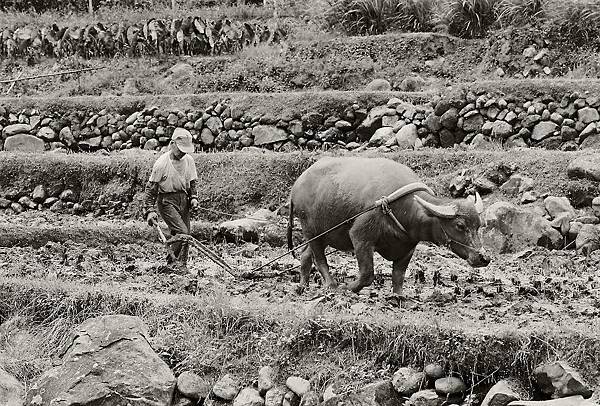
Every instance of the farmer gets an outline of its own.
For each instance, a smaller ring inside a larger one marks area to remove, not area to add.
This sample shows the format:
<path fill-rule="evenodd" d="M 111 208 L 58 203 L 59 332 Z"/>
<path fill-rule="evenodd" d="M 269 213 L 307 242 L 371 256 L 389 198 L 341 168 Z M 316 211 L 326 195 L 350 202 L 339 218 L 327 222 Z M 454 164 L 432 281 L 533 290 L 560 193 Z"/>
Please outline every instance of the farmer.
<path fill-rule="evenodd" d="M 190 154 L 194 149 L 190 132 L 182 128 L 176 128 L 171 138 L 169 150 L 160 156 L 155 162 L 148 182 L 145 188 L 145 214 L 148 224 L 153 227 L 159 224 L 155 206 L 169 228 L 171 235 L 182 234 L 190 234 L 190 209 L 195 210 L 198 206 L 198 201 L 196 193 L 197 173 L 194 161 Z M 175 259 L 168 255 L 167 262 L 181 272 L 186 272 L 189 246 L 187 242 L 180 241 L 172 244 Z"/>

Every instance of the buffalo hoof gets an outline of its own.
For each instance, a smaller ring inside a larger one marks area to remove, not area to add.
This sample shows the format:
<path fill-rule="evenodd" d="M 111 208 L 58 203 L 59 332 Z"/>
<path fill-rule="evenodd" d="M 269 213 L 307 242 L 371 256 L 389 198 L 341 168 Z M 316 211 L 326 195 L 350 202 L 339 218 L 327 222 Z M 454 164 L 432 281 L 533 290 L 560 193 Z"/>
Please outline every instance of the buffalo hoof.
<path fill-rule="evenodd" d="M 392 306 L 396 307 L 400 307 L 402 306 L 402 302 L 406 301 L 407 299 L 404 295 L 396 293 L 393 293 L 385 298 L 387 302 L 389 302 Z"/>
<path fill-rule="evenodd" d="M 307 285 L 301 284 L 297 284 L 294 290 L 296 294 L 301 295 L 303 294 L 308 287 Z"/>

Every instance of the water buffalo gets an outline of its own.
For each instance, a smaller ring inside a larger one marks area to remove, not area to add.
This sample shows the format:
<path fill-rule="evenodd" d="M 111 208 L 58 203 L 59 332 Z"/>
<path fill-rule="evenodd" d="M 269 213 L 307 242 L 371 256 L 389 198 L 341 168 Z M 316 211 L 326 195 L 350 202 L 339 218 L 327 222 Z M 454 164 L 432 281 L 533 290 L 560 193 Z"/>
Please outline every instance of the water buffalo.
<path fill-rule="evenodd" d="M 447 247 L 474 267 L 485 266 L 491 261 L 482 247 L 478 233 L 483 205 L 480 197 L 456 200 L 438 198 L 425 191 L 416 191 L 389 203 L 389 207 L 404 230 L 393 219 L 379 208 L 366 212 L 355 219 L 311 242 L 301 255 L 300 286 L 307 286 L 313 261 L 323 278 L 325 286 L 333 289 L 338 286 L 330 273 L 324 252 L 327 245 L 342 251 L 354 251 L 359 267 L 358 278 L 346 287 L 356 293 L 374 281 L 373 255 L 376 251 L 384 258 L 393 262 L 392 281 L 394 294 L 401 295 L 406 269 L 419 241 L 428 241 Z M 371 206 L 378 200 L 409 184 L 419 181 L 417 175 L 407 166 L 388 159 L 380 158 L 345 157 L 337 158 L 327 157 L 318 161 L 300 175 L 291 189 L 288 231 L 288 246 L 292 248 L 291 233 L 295 211 L 300 220 L 304 237 L 308 240 L 341 223 Z"/>

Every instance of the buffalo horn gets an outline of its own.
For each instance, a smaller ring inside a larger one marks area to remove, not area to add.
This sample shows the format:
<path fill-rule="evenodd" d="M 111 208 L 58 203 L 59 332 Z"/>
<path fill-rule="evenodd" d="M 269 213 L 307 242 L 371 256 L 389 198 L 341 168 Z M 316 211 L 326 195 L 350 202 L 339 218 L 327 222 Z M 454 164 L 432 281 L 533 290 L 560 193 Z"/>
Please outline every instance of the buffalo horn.
<path fill-rule="evenodd" d="M 452 205 L 436 205 L 426 201 L 420 197 L 415 195 L 414 197 L 417 202 L 433 214 L 438 217 L 445 218 L 452 218 L 456 216 L 456 207 Z"/>
<path fill-rule="evenodd" d="M 483 213 L 484 209 L 483 204 L 481 197 L 477 191 L 476 190 L 474 206 L 478 214 L 479 214 Z"/>

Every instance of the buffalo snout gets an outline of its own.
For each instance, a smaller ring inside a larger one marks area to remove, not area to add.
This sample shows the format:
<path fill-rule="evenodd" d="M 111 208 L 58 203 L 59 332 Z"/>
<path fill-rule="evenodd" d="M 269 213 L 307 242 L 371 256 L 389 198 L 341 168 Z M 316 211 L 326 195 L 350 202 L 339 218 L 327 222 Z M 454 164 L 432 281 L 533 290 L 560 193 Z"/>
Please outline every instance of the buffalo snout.
<path fill-rule="evenodd" d="M 476 267 L 484 267 L 488 265 L 491 261 L 491 257 L 487 251 L 482 248 L 482 249 L 476 252 L 475 252 L 468 256 L 468 262 L 471 266 Z"/>

